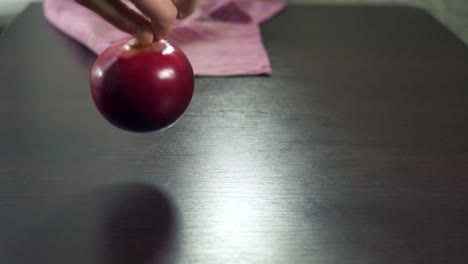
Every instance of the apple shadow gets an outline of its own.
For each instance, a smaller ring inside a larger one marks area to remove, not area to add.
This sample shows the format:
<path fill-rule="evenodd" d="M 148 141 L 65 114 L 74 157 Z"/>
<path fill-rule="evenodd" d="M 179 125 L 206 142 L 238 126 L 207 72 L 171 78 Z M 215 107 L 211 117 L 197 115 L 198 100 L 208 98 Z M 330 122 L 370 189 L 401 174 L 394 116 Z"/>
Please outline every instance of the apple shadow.
<path fill-rule="evenodd" d="M 175 263 L 175 247 L 174 238 L 176 230 L 176 216 L 175 211 L 168 197 L 157 189 L 150 185 L 138 183 L 127 183 L 101 187 L 78 196 L 69 201 L 63 201 L 61 206 L 48 212 L 45 216 L 32 219 L 35 223 L 29 232 L 14 244 L 9 257 L 9 263 L 31 263 L 112 264 Z"/>

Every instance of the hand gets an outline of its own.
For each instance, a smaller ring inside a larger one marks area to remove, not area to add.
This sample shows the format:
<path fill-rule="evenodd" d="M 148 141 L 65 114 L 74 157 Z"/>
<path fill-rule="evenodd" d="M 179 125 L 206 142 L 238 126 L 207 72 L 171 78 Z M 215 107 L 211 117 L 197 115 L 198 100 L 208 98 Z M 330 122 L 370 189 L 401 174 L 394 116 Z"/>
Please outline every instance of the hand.
<path fill-rule="evenodd" d="M 78 3 L 92 10 L 118 28 L 134 36 L 139 41 L 144 44 L 149 44 L 164 37 L 169 33 L 176 18 L 184 18 L 194 12 L 199 0 L 130 0 L 135 6 L 137 10 L 128 6 L 123 0 L 74 0 Z"/>

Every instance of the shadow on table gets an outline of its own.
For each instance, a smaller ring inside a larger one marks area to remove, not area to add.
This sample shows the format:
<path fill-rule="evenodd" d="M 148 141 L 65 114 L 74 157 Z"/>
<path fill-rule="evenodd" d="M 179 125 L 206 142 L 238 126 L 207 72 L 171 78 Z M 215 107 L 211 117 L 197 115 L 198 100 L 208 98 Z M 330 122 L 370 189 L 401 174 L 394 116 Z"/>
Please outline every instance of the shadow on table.
<path fill-rule="evenodd" d="M 168 198 L 160 191 L 150 185 L 133 183 L 108 186 L 99 188 L 68 201 L 58 209 L 52 211 L 44 217 L 37 219 L 32 219 L 36 224 L 31 232 L 26 232 L 27 236 L 15 245 L 9 263 L 65 263 L 76 264 L 80 263 L 119 264 L 134 264 L 147 263 L 153 261 L 157 263 L 174 263 L 174 253 L 175 249 L 173 240 L 176 229 L 176 217 L 175 212 Z"/>

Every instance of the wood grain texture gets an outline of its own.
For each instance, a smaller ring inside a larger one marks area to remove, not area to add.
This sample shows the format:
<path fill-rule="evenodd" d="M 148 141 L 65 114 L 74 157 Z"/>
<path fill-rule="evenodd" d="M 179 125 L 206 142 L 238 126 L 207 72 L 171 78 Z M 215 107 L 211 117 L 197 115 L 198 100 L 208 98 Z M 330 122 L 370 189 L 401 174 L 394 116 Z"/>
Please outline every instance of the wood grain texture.
<path fill-rule="evenodd" d="M 97 112 L 89 95 L 88 75 L 95 56 L 48 25 L 41 15 L 40 5 L 32 5 L 0 36 L 0 263 L 49 263 L 53 260 L 70 263 L 142 263 L 155 254 L 154 262 L 185 263 L 464 263 L 468 257 L 468 108 L 468 48 L 428 15 L 416 9 L 381 7 L 317 7 L 291 6 L 276 18 L 262 25 L 263 39 L 273 66 L 274 76 L 197 78 L 194 98 L 184 117 L 172 129 L 152 134 L 133 134 L 113 128 Z"/>

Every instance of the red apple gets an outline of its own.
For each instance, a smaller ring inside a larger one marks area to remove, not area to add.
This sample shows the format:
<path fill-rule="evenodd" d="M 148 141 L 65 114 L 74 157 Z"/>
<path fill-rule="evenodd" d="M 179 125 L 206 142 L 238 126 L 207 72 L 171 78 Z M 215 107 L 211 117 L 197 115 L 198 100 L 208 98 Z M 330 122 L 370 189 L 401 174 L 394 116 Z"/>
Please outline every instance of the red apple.
<path fill-rule="evenodd" d="M 118 42 L 105 50 L 97 59 L 92 68 L 90 84 L 93 100 L 100 113 L 111 123 L 120 128 L 136 132 L 148 132 L 163 129 L 175 123 L 182 115 L 190 103 L 194 88 L 194 75 L 190 62 L 182 51 L 165 40 L 158 41 L 150 45 L 144 46 L 137 44 L 135 40 Z"/>

